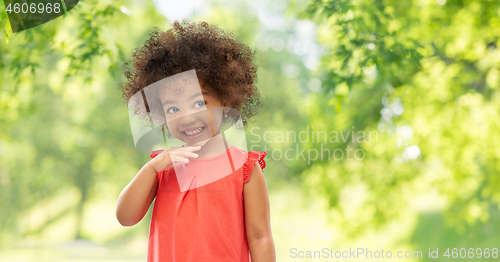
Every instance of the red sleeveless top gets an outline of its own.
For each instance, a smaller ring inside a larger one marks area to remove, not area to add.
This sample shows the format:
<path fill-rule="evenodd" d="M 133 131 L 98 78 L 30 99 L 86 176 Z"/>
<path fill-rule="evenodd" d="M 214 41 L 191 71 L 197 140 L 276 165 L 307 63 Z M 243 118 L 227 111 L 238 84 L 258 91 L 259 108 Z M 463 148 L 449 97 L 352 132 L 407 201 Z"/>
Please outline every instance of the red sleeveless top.
<path fill-rule="evenodd" d="M 234 159 L 242 157 L 246 159 L 241 167 L 234 167 L 235 171 L 228 175 L 213 182 L 181 192 L 177 179 L 174 168 L 157 173 L 158 182 L 159 182 L 150 225 L 147 262 L 251 262 L 250 254 L 246 236 L 244 215 L 243 184 L 249 180 L 255 162 L 258 161 L 261 168 L 265 167 L 264 159 L 266 152 L 253 151 L 247 152 L 234 146 L 228 150 L 228 154 L 224 153 L 218 156 L 201 159 L 191 159 L 190 163 L 199 163 L 203 161 L 203 168 L 216 168 L 227 161 L 228 155 Z M 163 150 L 151 151 L 151 159 L 160 154 Z"/>

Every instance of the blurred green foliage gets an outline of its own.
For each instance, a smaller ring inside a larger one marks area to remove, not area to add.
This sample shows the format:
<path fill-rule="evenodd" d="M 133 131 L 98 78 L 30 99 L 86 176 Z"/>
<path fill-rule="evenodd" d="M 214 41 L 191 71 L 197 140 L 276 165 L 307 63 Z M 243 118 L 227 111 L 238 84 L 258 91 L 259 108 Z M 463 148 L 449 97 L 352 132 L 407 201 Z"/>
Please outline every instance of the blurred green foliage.
<path fill-rule="evenodd" d="M 11 33 L 6 13 L 2 11 L 0 47 L 0 109 L 0 122 L 2 127 L 0 131 L 0 200 L 2 211 L 0 218 L 0 236 L 8 236 L 13 233 L 22 237 L 55 223 L 68 212 L 77 214 L 75 238 L 86 238 L 81 229 L 84 205 L 99 187 L 95 186 L 104 183 L 116 183 L 116 189 L 124 187 L 129 178 L 122 175 L 137 173 L 137 168 L 148 157 L 138 158 L 131 140 L 126 103 L 122 100 L 118 87 L 121 80 L 121 68 L 126 58 L 126 54 L 141 43 L 153 26 L 166 23 L 165 18 L 158 14 L 152 3 L 145 6 L 119 1 L 87 1 L 79 4 L 65 16 L 38 27 L 15 34 Z M 76 206 L 70 206 L 51 215 L 37 228 L 26 228 L 26 224 L 21 224 L 19 219 L 30 209 L 43 200 L 48 199 L 68 190 L 75 187 L 79 195 Z M 129 17 L 118 9 L 124 4 L 137 11 Z M 133 31 L 143 34 L 129 34 Z M 143 21 L 135 24 L 135 19 Z"/>
<path fill-rule="evenodd" d="M 379 132 L 379 140 L 366 143 L 342 143 L 325 145 L 330 149 L 350 147 L 364 150 L 367 156 L 361 161 L 329 161 L 317 162 L 303 174 L 304 181 L 330 199 L 333 221 L 349 231 L 351 237 L 374 226 L 380 226 L 406 213 L 416 211 L 414 203 L 418 195 L 433 194 L 442 198 L 447 223 L 461 232 L 478 220 L 485 222 L 489 217 L 489 206 L 500 204 L 499 186 L 500 130 L 499 120 L 500 100 L 498 71 L 500 67 L 500 29 L 499 25 L 500 3 L 496 1 L 439 0 L 389 1 L 319 1 L 311 1 L 300 16 L 315 21 L 319 27 L 318 41 L 328 46 L 328 53 L 322 59 L 323 68 L 327 73 L 323 87 L 325 93 L 313 98 L 310 124 L 328 130 L 358 130 Z M 417 146 L 420 152 L 417 159 L 408 158 L 412 144 Z M 432 198 L 422 204 L 432 205 L 439 201 Z M 319 150 L 320 144 L 308 145 Z"/>

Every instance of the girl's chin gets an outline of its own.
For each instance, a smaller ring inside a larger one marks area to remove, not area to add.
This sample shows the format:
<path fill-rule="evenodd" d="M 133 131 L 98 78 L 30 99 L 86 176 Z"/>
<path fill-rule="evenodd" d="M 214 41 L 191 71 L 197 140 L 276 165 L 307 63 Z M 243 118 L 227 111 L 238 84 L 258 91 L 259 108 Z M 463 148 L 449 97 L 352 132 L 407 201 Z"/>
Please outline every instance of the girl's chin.
<path fill-rule="evenodd" d="M 183 141 L 186 142 L 186 146 L 202 146 L 202 147 L 209 141 L 211 137 L 210 138 L 201 140 L 202 141 Z"/>

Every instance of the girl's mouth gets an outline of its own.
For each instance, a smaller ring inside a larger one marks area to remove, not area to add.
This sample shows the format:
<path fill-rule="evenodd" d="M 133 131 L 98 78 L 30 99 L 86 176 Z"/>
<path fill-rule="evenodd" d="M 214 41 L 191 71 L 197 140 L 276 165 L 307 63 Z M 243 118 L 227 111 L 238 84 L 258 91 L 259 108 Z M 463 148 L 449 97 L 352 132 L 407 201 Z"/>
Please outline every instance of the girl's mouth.
<path fill-rule="evenodd" d="M 184 137 L 185 138 L 189 140 L 196 139 L 200 137 L 204 132 L 205 130 L 205 126 L 201 126 L 203 127 L 194 128 L 190 128 L 184 131 L 181 131 L 181 133 Z"/>

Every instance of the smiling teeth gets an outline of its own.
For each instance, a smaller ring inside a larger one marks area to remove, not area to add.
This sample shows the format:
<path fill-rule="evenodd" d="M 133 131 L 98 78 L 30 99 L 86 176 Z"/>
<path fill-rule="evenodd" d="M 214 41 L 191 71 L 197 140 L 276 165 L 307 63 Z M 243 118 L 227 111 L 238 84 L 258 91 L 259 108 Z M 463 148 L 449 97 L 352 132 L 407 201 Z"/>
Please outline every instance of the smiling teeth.
<path fill-rule="evenodd" d="M 190 136 L 195 135 L 200 133 L 203 127 L 201 127 L 197 129 L 192 132 L 189 132 L 185 131 L 186 134 Z"/>

